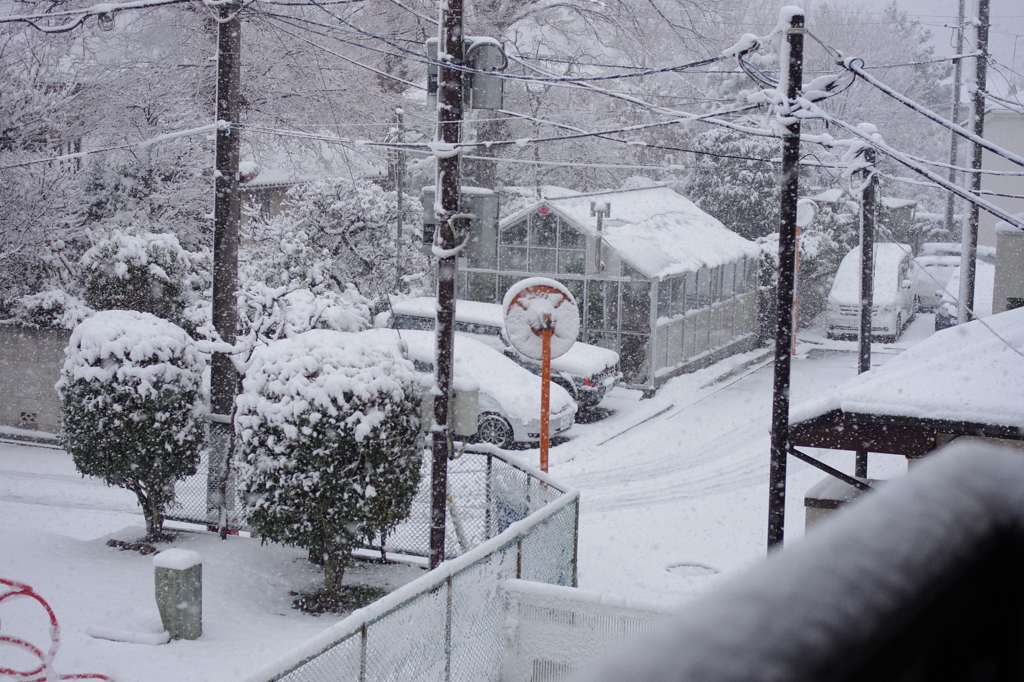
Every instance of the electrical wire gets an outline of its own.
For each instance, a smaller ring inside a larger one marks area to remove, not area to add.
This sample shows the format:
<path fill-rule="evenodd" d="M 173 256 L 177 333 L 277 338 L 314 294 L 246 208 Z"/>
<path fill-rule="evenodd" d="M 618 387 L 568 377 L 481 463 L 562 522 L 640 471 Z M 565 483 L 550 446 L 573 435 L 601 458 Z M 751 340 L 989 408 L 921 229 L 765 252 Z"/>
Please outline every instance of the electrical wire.
<path fill-rule="evenodd" d="M 864 60 L 860 58 L 849 58 L 844 61 L 843 66 L 882 92 L 920 114 L 993 153 L 1006 159 L 1018 165 L 1024 166 L 1024 157 L 1004 149 L 968 131 L 927 109 L 887 86 L 865 72 L 862 66 L 857 66 L 857 61 L 863 66 Z"/>

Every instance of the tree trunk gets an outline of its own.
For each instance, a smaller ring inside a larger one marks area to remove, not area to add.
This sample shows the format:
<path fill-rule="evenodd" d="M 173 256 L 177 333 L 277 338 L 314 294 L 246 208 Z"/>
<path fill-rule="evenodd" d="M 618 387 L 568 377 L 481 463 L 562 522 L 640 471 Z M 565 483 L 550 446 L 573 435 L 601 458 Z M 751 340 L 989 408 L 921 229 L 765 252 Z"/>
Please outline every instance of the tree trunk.
<path fill-rule="evenodd" d="M 346 556 L 333 550 L 325 555 L 324 568 L 324 589 L 325 593 L 331 596 L 336 597 L 340 595 L 346 563 L 344 560 Z"/>
<path fill-rule="evenodd" d="M 166 539 L 163 529 L 163 524 L 164 520 L 161 499 L 156 494 L 150 494 L 149 498 L 148 505 L 144 506 L 144 512 L 147 528 L 147 540 L 152 542 Z"/>

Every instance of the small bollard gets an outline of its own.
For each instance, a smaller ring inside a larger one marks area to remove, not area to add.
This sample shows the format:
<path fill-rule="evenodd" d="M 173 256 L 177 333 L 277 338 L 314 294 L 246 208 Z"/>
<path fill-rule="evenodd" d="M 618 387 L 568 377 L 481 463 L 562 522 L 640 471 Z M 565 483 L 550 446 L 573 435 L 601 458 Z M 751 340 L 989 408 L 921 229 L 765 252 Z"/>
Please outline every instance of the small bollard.
<path fill-rule="evenodd" d="M 155 570 L 155 595 L 163 626 L 172 639 L 198 640 L 202 633 L 202 558 L 197 552 L 180 549 L 170 549 L 157 554 L 153 559 Z"/>

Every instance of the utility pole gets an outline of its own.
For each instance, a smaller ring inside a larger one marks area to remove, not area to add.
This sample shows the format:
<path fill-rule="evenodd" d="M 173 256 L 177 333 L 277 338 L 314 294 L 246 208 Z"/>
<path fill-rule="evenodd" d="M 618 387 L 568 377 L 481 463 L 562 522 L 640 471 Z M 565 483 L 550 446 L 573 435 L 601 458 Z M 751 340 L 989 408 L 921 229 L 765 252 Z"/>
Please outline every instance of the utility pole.
<path fill-rule="evenodd" d="M 239 198 L 239 158 L 240 142 L 238 97 L 240 77 L 240 4 L 233 2 L 219 7 L 217 99 L 216 110 L 217 120 L 229 124 L 218 129 L 216 133 L 213 291 L 212 312 L 214 326 L 222 342 L 233 345 L 236 339 L 237 308 L 236 304 L 240 207 Z M 227 511 L 231 499 L 229 485 L 231 459 L 233 451 L 233 414 L 239 376 L 228 353 L 214 351 L 211 362 L 211 387 L 210 444 L 208 478 L 208 506 L 219 509 L 218 527 L 222 540 L 227 534 Z"/>
<path fill-rule="evenodd" d="M 786 479 L 789 433 L 790 348 L 793 330 L 791 313 L 793 302 L 796 241 L 796 220 L 799 189 L 799 176 L 800 118 L 791 117 L 783 140 L 779 245 L 779 265 L 777 299 L 775 356 L 773 394 L 768 516 L 768 550 L 781 545 L 784 539 Z M 786 97 L 788 106 L 794 106 L 802 84 L 804 28 L 804 14 L 794 12 L 790 17 L 790 23 L 781 52 L 780 67 L 786 69 Z"/>
<path fill-rule="evenodd" d="M 404 178 L 406 170 L 404 149 L 400 146 L 404 139 L 403 109 L 397 107 L 395 111 L 397 118 L 397 140 L 399 144 L 396 161 L 397 219 L 396 250 L 396 279 L 395 290 L 397 294 L 402 292 L 402 273 L 401 250 L 404 212 L 403 208 Z"/>
<path fill-rule="evenodd" d="M 432 494 L 429 566 L 433 569 L 444 560 L 447 484 L 447 470 L 451 433 L 450 396 L 452 383 L 457 256 L 455 249 L 465 231 L 465 218 L 459 217 L 460 173 L 460 156 L 456 153 L 444 153 L 438 157 L 436 183 L 440 203 L 434 244 L 442 249 L 438 259 L 438 307 L 436 331 L 436 393 L 434 407 L 434 426 L 432 436 Z M 438 121 L 437 140 L 449 149 L 460 141 L 463 114 L 462 73 L 458 68 L 464 64 L 463 15 L 463 0 L 448 0 L 442 3 L 438 54 L 440 65 L 438 92 Z"/>
<path fill-rule="evenodd" d="M 954 82 L 951 120 L 955 125 L 959 125 L 961 106 L 962 77 L 963 67 L 962 59 L 954 59 Z M 965 0 L 959 0 L 956 51 L 957 56 L 962 54 L 965 7 Z M 956 201 L 956 196 L 950 192 L 947 196 L 945 226 L 948 235 L 952 236 Z M 949 163 L 953 166 L 957 166 L 959 137 L 955 132 L 951 132 Z M 948 175 L 949 183 L 956 183 L 957 173 L 954 168 L 950 168 Z"/>
<path fill-rule="evenodd" d="M 874 249 L 874 240 L 877 196 L 876 151 L 868 147 L 864 152 L 864 158 L 868 165 L 864 170 L 866 176 L 861 199 L 861 224 L 860 237 L 861 259 L 860 315 L 858 366 L 858 374 L 870 371 L 871 365 Z M 858 450 L 855 456 L 855 476 L 866 478 L 868 474 L 868 451 Z"/>
<path fill-rule="evenodd" d="M 971 202 L 967 227 L 962 233 L 958 325 L 969 321 L 973 318 L 976 260 L 979 219 L 979 206 Z M 979 0 L 978 9 L 978 22 L 976 26 L 976 47 L 977 51 L 975 79 L 971 104 L 971 114 L 972 132 L 979 138 L 984 137 L 985 100 L 984 93 L 987 87 L 987 73 L 989 18 L 989 0 Z M 982 146 L 974 142 L 972 150 L 972 159 L 971 190 L 977 197 L 980 193 L 983 152 Z"/>

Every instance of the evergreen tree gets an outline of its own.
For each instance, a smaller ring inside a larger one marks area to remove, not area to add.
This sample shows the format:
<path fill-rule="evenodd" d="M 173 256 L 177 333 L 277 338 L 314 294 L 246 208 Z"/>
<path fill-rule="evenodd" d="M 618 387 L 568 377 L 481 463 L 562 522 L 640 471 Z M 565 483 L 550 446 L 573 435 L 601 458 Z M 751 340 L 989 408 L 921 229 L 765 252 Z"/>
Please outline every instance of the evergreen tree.
<path fill-rule="evenodd" d="M 330 596 L 338 596 L 351 551 L 358 543 L 386 533 L 408 515 L 419 479 L 422 445 L 419 419 L 420 389 L 413 365 L 399 356 L 398 349 L 371 347 L 357 335 L 327 330 L 314 330 L 256 348 L 245 377 L 235 419 L 239 448 L 239 477 L 249 505 L 248 521 L 261 537 L 309 549 L 311 555 L 324 560 L 324 591 Z"/>
<path fill-rule="evenodd" d="M 57 388 L 62 400 L 62 445 L 71 455 L 78 471 L 132 491 L 143 509 L 149 540 L 163 539 L 163 516 L 175 493 L 175 481 L 196 473 L 202 441 L 202 378 L 204 363 L 191 338 L 178 326 L 147 313 L 115 310 L 97 313 L 74 328 Z"/>

